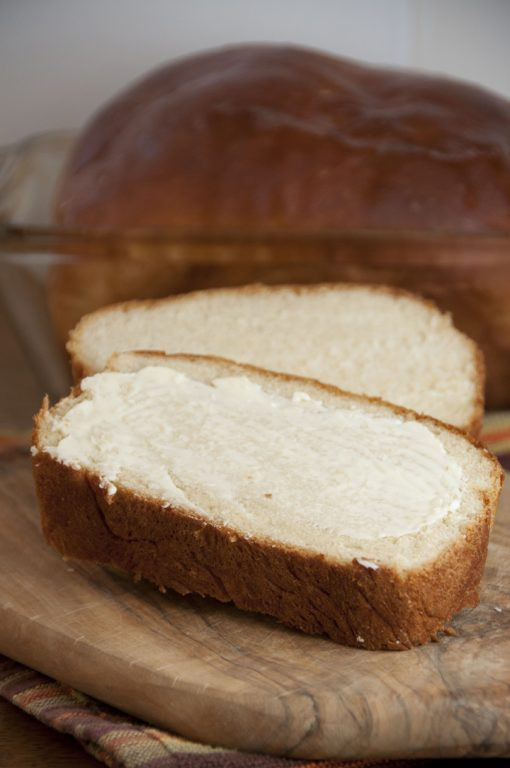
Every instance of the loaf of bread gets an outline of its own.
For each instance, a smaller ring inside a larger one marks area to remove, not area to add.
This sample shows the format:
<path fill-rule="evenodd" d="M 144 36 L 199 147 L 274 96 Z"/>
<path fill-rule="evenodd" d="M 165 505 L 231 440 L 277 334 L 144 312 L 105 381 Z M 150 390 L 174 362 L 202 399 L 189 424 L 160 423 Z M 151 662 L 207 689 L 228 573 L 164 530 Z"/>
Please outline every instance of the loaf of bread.
<path fill-rule="evenodd" d="M 419 292 L 453 313 L 456 325 L 478 341 L 484 352 L 488 371 L 487 396 L 491 407 L 510 406 L 510 320 L 508 247 L 483 238 L 450 240 L 448 233 L 510 232 L 510 102 L 479 87 L 435 76 L 379 68 L 296 47 L 269 45 L 243 45 L 194 55 L 168 63 L 117 96 L 91 119 L 79 138 L 61 180 L 55 202 L 56 223 L 65 227 L 98 230 L 159 230 L 171 235 L 183 231 L 221 234 L 215 246 L 203 247 L 184 237 L 177 241 L 120 239 L 107 244 L 94 240 L 75 244 L 85 259 L 56 268 L 52 285 L 52 310 L 61 340 L 82 315 L 106 304 L 133 298 L 154 298 L 199 288 L 263 282 L 270 283 L 341 281 L 388 283 Z M 319 235 L 287 246 L 267 238 L 260 244 L 249 239 L 264 232 L 295 234 L 305 232 Z M 346 229 L 373 233 L 367 237 L 346 235 Z M 320 234 L 334 230 L 339 237 L 323 240 Z M 411 230 L 428 231 L 425 235 L 407 236 Z"/>
<path fill-rule="evenodd" d="M 267 45 L 243 45 L 197 54 L 167 64 L 120 94 L 90 121 L 71 155 L 56 202 L 57 221 L 65 226 L 96 229 L 173 228 L 244 230 L 271 229 L 386 228 L 510 232 L 510 106 L 507 101 L 479 87 L 438 77 L 365 65 L 302 48 Z"/>
<path fill-rule="evenodd" d="M 292 286 L 256 286 L 195 292 L 154 302 L 133 302 L 105 308 L 85 317 L 71 333 L 68 347 L 76 380 L 102 370 L 113 353 L 131 349 L 160 350 L 168 353 L 185 352 L 217 355 L 287 373 L 312 377 L 353 392 L 374 396 L 427 414 L 476 434 L 483 414 L 483 360 L 475 344 L 454 327 L 449 316 L 440 313 L 433 304 L 411 294 L 384 287 L 331 284 L 304 287 Z"/>
<path fill-rule="evenodd" d="M 115 356 L 110 370 L 82 380 L 81 387 L 50 410 L 46 402 L 36 418 L 33 452 L 36 484 L 45 538 L 65 556 L 118 566 L 161 587 L 232 601 L 240 608 L 267 614 L 308 633 L 324 633 L 338 642 L 369 649 L 404 649 L 430 641 L 459 609 L 475 604 L 502 478 L 497 460 L 458 430 L 381 401 L 353 395 L 311 380 L 273 373 L 218 358 L 134 353 Z"/>

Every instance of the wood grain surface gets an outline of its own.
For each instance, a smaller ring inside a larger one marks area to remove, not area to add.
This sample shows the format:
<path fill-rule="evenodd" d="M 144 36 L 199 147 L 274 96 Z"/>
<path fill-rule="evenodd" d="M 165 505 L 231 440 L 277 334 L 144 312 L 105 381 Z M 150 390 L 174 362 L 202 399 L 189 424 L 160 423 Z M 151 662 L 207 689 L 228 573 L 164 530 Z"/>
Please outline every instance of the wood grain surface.
<path fill-rule="evenodd" d="M 374 652 L 344 648 L 322 638 L 310 637 L 284 628 L 272 621 L 196 597 L 185 598 L 168 593 L 164 596 L 147 584 L 134 584 L 129 577 L 91 565 L 65 562 L 42 541 L 28 458 L 18 457 L 0 464 L 0 652 L 133 714 L 197 740 L 258 751 L 312 758 L 337 757 L 493 755 L 510 753 L 510 488 L 505 491 L 492 539 L 480 607 L 463 613 L 453 624 L 457 636 L 444 636 L 439 643 L 402 653 Z"/>

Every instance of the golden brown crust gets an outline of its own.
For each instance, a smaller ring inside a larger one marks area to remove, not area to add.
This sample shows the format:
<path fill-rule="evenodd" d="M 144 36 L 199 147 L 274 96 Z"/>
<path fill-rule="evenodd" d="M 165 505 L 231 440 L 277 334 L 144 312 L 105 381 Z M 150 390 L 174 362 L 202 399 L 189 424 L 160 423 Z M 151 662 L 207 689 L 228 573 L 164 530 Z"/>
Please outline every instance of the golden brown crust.
<path fill-rule="evenodd" d="M 271 45 L 241 45 L 196 54 L 167 64 L 121 93 L 96 115 L 79 138 L 63 178 L 56 204 L 56 219 L 65 226 L 108 230 L 134 228 L 260 229 L 261 225 L 271 229 L 378 228 L 428 229 L 472 232 L 510 229 L 510 106 L 507 100 L 473 85 L 434 76 L 368 66 L 308 49 Z"/>
<path fill-rule="evenodd" d="M 365 568 L 356 561 L 340 565 L 326 557 L 255 539 L 248 540 L 234 530 L 212 524 L 179 508 L 163 508 L 161 503 L 120 487 L 111 498 L 93 473 L 68 467 L 43 451 L 42 433 L 48 404 L 46 399 L 35 420 L 34 444 L 39 451 L 34 457 L 34 474 L 45 536 L 63 555 L 118 566 L 159 586 L 172 588 L 181 593 L 194 592 L 224 601 L 233 601 L 239 608 L 270 614 L 284 623 L 310 633 L 325 634 L 342 643 L 372 649 L 401 650 L 430 641 L 456 612 L 477 602 L 477 590 L 485 562 L 489 534 L 503 478 L 499 463 L 486 449 L 454 427 L 379 400 L 342 392 L 338 388 L 308 379 L 270 372 L 210 356 L 172 355 L 151 351 L 130 354 L 144 366 L 147 357 L 219 363 L 233 374 L 242 372 L 274 380 L 295 382 L 335 396 L 347 395 L 354 401 L 375 404 L 401 416 L 417 420 L 469 440 L 491 460 L 494 470 L 493 494 L 483 497 L 483 513 L 458 541 L 431 564 L 403 575 L 384 565 L 375 570 Z"/>
<path fill-rule="evenodd" d="M 34 457 L 34 471 L 44 533 L 47 540 L 65 556 L 117 566 L 160 587 L 169 587 L 182 594 L 193 592 L 225 602 L 232 601 L 239 608 L 268 614 L 288 625 L 312 634 L 326 634 L 337 642 L 369 649 L 403 650 L 433 640 L 455 613 L 478 602 L 477 591 L 485 561 L 494 500 L 487 499 L 482 519 L 435 562 L 404 577 L 389 568 L 367 569 L 355 560 L 347 564 L 335 564 L 324 557 L 253 539 L 247 540 L 234 531 L 211 524 L 182 510 L 168 508 L 121 488 L 110 499 L 94 475 L 65 466 L 44 452 Z"/>
<path fill-rule="evenodd" d="M 57 267 L 52 311 L 62 341 L 79 318 L 96 307 L 132 297 L 159 296 L 196 288 L 264 281 L 371 280 L 399 284 L 427 293 L 454 314 L 456 324 L 477 340 L 484 350 L 487 367 L 487 400 L 493 409 L 510 405 L 509 301 L 504 286 L 510 273 L 507 250 L 468 241 L 472 233 L 510 232 L 510 101 L 475 86 L 442 78 L 363 65 L 315 51 L 288 46 L 242 45 L 203 53 L 169 63 L 122 92 L 90 121 L 78 140 L 64 173 L 55 204 L 55 220 L 66 227 L 95 230 L 141 230 L 242 233 L 272 232 L 282 234 L 338 232 L 337 246 L 306 248 L 304 259 L 281 260 L 280 248 L 270 248 L 264 263 L 250 261 L 253 247 L 221 248 L 228 261 L 194 264 L 189 241 L 183 243 L 177 263 L 167 261 L 157 248 L 124 247 L 120 267 L 115 247 L 107 258 Z M 341 233 L 361 229 L 376 239 L 365 243 L 342 242 Z M 390 230 L 405 237 L 384 243 L 377 233 Z M 443 233 L 443 243 L 427 244 L 427 232 Z M 447 233 L 466 234 L 466 242 L 454 246 Z M 405 233 L 415 231 L 423 237 L 406 242 Z M 465 428 L 476 431 L 477 414 Z"/>

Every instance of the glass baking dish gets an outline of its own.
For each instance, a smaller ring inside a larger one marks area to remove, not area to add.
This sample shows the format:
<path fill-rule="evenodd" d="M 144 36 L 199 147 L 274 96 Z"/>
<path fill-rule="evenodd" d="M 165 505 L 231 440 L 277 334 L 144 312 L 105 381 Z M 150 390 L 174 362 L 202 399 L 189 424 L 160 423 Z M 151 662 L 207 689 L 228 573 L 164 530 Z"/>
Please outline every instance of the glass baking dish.
<path fill-rule="evenodd" d="M 510 405 L 510 237 L 475 233 L 353 230 L 309 232 L 233 232 L 201 231 L 101 232 L 58 230 L 51 224 L 51 203 L 58 176 L 74 138 L 69 132 L 38 136 L 0 151 L 0 299 L 8 319 L 27 352 L 40 389 L 55 399 L 67 390 L 70 380 L 64 349 L 66 334 L 82 314 L 109 303 L 135 298 L 153 298 L 206 287 L 247 284 L 253 282 L 280 283 L 287 282 L 304 283 L 340 281 L 386 284 L 409 289 L 434 300 L 440 307 L 452 313 L 456 325 L 479 342 L 486 356 L 488 406 L 502 408 Z"/>

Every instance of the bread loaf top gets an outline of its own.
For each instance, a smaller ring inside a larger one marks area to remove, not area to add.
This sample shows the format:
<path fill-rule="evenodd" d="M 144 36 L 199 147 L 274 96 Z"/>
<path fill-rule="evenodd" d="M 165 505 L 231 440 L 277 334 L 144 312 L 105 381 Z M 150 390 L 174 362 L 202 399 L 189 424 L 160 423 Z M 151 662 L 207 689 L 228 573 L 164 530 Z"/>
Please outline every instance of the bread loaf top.
<path fill-rule="evenodd" d="M 80 136 L 65 173 L 56 204 L 56 220 L 63 225 L 98 229 L 179 227 L 292 229 L 337 228 L 408 228 L 471 231 L 510 231 L 510 102 L 482 88 L 444 78 L 369 66 L 302 48 L 273 45 L 244 45 L 197 54 L 167 64 L 118 95 L 95 116 Z"/>

